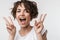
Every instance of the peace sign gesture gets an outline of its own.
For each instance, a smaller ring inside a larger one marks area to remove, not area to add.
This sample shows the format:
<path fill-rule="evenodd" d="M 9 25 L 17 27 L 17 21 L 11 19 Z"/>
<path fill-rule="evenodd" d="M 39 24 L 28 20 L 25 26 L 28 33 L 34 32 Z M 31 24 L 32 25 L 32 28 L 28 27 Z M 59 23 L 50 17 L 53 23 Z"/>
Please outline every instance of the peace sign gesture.
<path fill-rule="evenodd" d="M 44 27 L 43 23 L 45 18 L 47 14 L 41 14 L 40 19 L 40 21 L 38 23 L 35 19 L 35 24 L 34 28 L 37 34 L 40 34 L 42 30 Z"/>
<path fill-rule="evenodd" d="M 5 16 L 4 19 L 6 21 L 7 31 L 8 31 L 10 35 L 8 36 L 14 37 L 16 32 L 16 28 L 13 23 L 11 17 L 7 17 L 10 19 L 8 20 Z"/>

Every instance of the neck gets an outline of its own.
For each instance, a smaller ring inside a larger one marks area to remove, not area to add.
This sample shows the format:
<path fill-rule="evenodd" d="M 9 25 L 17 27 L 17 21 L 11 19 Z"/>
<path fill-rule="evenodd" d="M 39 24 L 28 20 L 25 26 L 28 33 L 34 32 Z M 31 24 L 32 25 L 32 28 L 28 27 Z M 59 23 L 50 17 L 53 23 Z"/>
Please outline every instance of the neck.
<path fill-rule="evenodd" d="M 27 31 L 32 28 L 30 25 L 25 26 L 27 27 L 21 27 L 22 32 L 23 31 Z"/>
<path fill-rule="evenodd" d="M 21 28 L 21 30 L 19 32 L 21 36 L 23 36 L 30 32 L 32 28 L 29 24 L 28 26 L 27 26 L 23 28 Z"/>

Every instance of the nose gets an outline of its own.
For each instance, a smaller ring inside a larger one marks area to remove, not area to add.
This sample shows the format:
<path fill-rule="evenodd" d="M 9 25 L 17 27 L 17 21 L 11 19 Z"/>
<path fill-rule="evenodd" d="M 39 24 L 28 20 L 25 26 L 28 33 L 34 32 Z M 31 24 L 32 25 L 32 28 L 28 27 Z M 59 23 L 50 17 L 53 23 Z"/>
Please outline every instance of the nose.
<path fill-rule="evenodd" d="M 23 16 L 26 14 L 23 12 L 21 12 L 20 15 Z"/>

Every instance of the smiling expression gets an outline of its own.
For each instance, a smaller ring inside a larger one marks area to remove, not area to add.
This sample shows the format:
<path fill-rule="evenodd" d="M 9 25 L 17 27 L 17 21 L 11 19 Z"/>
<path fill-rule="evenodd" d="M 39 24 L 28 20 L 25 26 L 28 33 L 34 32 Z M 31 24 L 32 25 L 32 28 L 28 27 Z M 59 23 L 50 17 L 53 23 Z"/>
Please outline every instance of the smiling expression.
<path fill-rule="evenodd" d="M 30 24 L 31 17 L 30 16 L 29 10 L 26 10 L 23 3 L 20 4 L 22 5 L 18 5 L 16 12 L 16 18 L 18 22 L 21 27 L 25 27 Z"/>

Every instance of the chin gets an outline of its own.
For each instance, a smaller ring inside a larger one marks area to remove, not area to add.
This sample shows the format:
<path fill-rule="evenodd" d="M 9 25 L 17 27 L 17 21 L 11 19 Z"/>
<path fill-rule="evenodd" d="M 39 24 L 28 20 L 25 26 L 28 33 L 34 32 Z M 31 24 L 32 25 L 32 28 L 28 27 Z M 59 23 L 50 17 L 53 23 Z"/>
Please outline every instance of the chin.
<path fill-rule="evenodd" d="M 27 26 L 25 25 L 21 25 L 22 28 L 25 28 Z"/>

